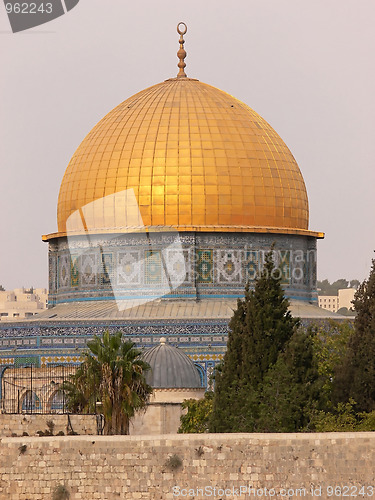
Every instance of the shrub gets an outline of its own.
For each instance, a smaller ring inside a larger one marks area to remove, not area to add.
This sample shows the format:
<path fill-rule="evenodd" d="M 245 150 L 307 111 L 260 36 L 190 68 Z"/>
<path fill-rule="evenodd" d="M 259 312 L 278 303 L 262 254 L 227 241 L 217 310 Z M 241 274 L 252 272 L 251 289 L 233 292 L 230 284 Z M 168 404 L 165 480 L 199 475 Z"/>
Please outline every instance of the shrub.
<path fill-rule="evenodd" d="M 48 430 L 45 431 L 45 435 L 53 436 L 53 432 L 55 427 L 55 423 L 51 420 L 48 420 L 46 423 Z"/>
<path fill-rule="evenodd" d="M 25 454 L 25 453 L 27 449 L 27 445 L 23 444 L 24 445 L 20 445 L 18 449 L 19 449 L 20 456 L 21 455 Z"/>
<path fill-rule="evenodd" d="M 181 468 L 183 464 L 183 463 L 182 459 L 178 456 L 179 455 L 173 454 L 167 460 L 165 464 L 165 468 L 169 470 L 177 470 Z"/>
<path fill-rule="evenodd" d="M 64 484 L 59 484 L 54 488 L 53 492 L 53 496 L 52 499 L 55 500 L 69 500 L 70 496 L 69 490 L 67 488 Z"/>

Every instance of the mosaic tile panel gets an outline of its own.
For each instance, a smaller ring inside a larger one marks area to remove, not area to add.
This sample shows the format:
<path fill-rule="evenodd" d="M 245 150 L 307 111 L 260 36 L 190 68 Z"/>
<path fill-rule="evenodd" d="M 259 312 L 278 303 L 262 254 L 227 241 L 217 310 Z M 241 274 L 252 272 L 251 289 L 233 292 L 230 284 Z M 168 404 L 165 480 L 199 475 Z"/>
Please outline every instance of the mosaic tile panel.
<path fill-rule="evenodd" d="M 287 285 L 290 283 L 291 279 L 291 259 L 290 252 L 291 251 L 288 250 L 284 251 L 279 251 L 278 254 L 278 258 L 277 265 L 280 270 L 281 274 L 281 281 L 282 285 Z"/>
<path fill-rule="evenodd" d="M 49 288 L 50 292 L 55 292 L 57 288 L 57 259 L 56 255 L 49 255 Z"/>
<path fill-rule="evenodd" d="M 236 250 L 218 250 L 215 256 L 216 260 L 217 278 L 218 283 L 238 283 L 242 282 L 242 274 L 241 263 L 242 251 Z"/>
<path fill-rule="evenodd" d="M 73 287 L 78 287 L 79 285 L 79 272 L 80 256 L 78 255 L 71 255 L 70 266 L 70 272 L 71 270 L 70 277 L 70 286 Z"/>
<path fill-rule="evenodd" d="M 302 251 L 294 253 L 294 257 L 292 269 L 292 281 L 293 285 L 300 286 L 304 285 L 306 278 L 306 274 L 305 274 L 308 269 L 306 266 L 306 253 Z"/>
<path fill-rule="evenodd" d="M 197 250 L 197 254 L 196 258 L 197 262 L 196 266 L 197 278 L 198 283 L 213 283 L 213 251 L 214 250 L 210 249 L 201 250 Z"/>
<path fill-rule="evenodd" d="M 100 284 L 103 285 L 110 286 L 114 276 L 114 261 L 113 254 L 111 253 L 102 253 L 100 254 L 101 260 L 101 261 Z"/>
<path fill-rule="evenodd" d="M 97 285 L 97 274 L 98 276 L 97 267 L 97 258 L 96 254 L 92 253 L 93 254 L 86 254 L 82 255 L 81 260 L 81 281 L 83 286 Z"/>
<path fill-rule="evenodd" d="M 309 263 L 306 259 L 303 264 L 303 284 L 306 286 L 308 286 L 310 282 L 310 261 Z"/>
<path fill-rule="evenodd" d="M 244 271 L 245 282 L 252 282 L 258 277 L 260 270 L 260 255 L 258 250 L 251 250 L 245 252 Z"/>
<path fill-rule="evenodd" d="M 190 254 L 189 250 L 188 250 L 167 249 L 163 251 L 165 258 L 168 273 L 172 283 L 180 282 L 187 283 L 190 281 Z"/>
<path fill-rule="evenodd" d="M 144 278 L 145 284 L 150 285 L 160 285 L 162 282 L 162 269 L 161 250 L 145 250 L 144 253 L 145 257 L 144 268 L 145 269 L 144 274 Z"/>
<path fill-rule="evenodd" d="M 58 265 L 59 269 L 58 278 L 58 287 L 61 288 L 65 288 L 69 287 L 70 279 L 70 260 L 69 255 L 61 255 L 58 259 Z"/>
<path fill-rule="evenodd" d="M 39 357 L 37 356 L 24 356 L 22 357 L 15 357 L 14 362 L 15 367 L 29 366 L 32 365 L 38 367 L 39 367 L 40 363 Z"/>
<path fill-rule="evenodd" d="M 136 250 L 132 251 L 118 252 L 117 280 L 117 284 L 120 286 L 136 285 L 140 285 L 141 281 L 142 263 L 140 258 L 141 252 Z"/>

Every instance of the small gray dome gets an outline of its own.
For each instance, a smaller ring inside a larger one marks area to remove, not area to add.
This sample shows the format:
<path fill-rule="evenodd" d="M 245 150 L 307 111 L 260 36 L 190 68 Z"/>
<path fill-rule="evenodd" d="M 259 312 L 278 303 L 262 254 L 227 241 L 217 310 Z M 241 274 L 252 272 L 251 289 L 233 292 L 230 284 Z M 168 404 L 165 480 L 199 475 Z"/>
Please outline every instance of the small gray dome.
<path fill-rule="evenodd" d="M 201 388 L 201 381 L 198 371 L 194 364 L 187 355 L 177 348 L 167 344 L 163 337 L 159 344 L 145 351 L 142 356 L 143 360 L 151 366 L 151 370 L 146 375 L 146 382 L 154 388 Z"/>

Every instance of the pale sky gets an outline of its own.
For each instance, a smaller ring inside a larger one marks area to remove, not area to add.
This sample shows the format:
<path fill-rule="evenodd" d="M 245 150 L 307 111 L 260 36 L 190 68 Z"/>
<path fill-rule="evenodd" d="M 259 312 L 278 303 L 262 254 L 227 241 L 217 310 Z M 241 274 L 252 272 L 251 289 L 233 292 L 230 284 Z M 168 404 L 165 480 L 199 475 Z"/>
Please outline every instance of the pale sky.
<path fill-rule="evenodd" d="M 186 70 L 188 75 L 226 91 L 243 101 L 264 117 L 282 137 L 296 158 L 305 180 L 310 202 L 310 229 L 325 232 L 327 237 L 318 243 L 318 278 L 333 280 L 343 277 L 363 279 L 368 276 L 375 247 L 374 215 L 375 211 L 375 143 L 374 134 L 375 112 L 375 32 L 374 28 L 375 4 L 373 0 L 240 0 L 233 1 L 214 0 L 179 2 L 168 0 L 127 2 L 123 0 L 80 0 L 78 6 L 59 19 L 29 31 L 12 34 L 2 1 L 0 5 L 0 139 L 0 194 L 1 234 L 0 284 L 9 289 L 22 286 L 47 287 L 47 245 L 41 241 L 41 235 L 57 231 L 56 208 L 60 183 L 71 156 L 90 129 L 111 109 L 138 91 L 177 74 L 178 22 L 183 21 L 188 25 L 185 47 L 188 53 Z"/>

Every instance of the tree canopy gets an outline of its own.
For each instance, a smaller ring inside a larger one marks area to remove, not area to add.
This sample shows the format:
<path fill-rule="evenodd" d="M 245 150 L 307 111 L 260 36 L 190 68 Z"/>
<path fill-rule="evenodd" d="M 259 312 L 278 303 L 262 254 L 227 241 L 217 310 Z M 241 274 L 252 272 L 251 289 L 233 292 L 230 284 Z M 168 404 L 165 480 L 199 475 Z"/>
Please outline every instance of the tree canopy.
<path fill-rule="evenodd" d="M 281 283 L 281 275 L 274 266 L 271 250 L 266 256 L 262 274 L 256 282 L 253 292 L 248 285 L 245 290 L 245 298 L 238 300 L 237 307 L 229 324 L 227 349 L 222 365 L 215 375 L 215 393 L 209 429 L 213 432 L 252 432 L 257 426 L 257 421 L 259 417 L 259 389 L 267 372 L 276 362 L 280 353 L 292 336 L 300 321 L 292 317 L 288 309 L 289 301 L 285 298 Z"/>
<path fill-rule="evenodd" d="M 369 278 L 362 283 L 358 289 L 353 302 L 356 313 L 356 317 L 354 323 L 354 330 L 353 334 L 350 338 L 347 351 L 336 371 L 333 394 L 333 398 L 336 403 L 347 403 L 351 397 L 356 402 L 358 411 L 369 412 L 375 410 L 375 259 L 373 259 Z"/>
<path fill-rule="evenodd" d="M 212 412 L 213 398 L 213 392 L 209 391 L 205 393 L 204 399 L 199 400 L 191 399 L 183 401 L 182 408 L 184 410 L 188 411 L 180 417 L 181 424 L 178 433 L 205 433 L 209 431 L 209 420 Z"/>
<path fill-rule="evenodd" d="M 355 296 L 354 305 L 357 315 L 354 321 L 324 320 L 302 327 L 291 317 L 269 254 L 266 260 L 265 270 L 255 284 L 254 291 L 245 290 L 245 298 L 239 301 L 230 322 L 227 349 L 224 359 L 215 372 L 215 390 L 213 398 L 200 402 L 186 402 L 187 413 L 184 417 L 180 432 L 205 432 L 208 426 L 210 432 L 240 432 L 375 431 L 375 259 L 373 263 L 369 278 L 360 285 Z"/>
<path fill-rule="evenodd" d="M 130 341 L 123 341 L 121 331 L 110 335 L 108 330 L 103 333 L 101 338 L 97 336 L 87 343 L 89 351 L 85 353 L 83 361 L 69 382 L 65 383 L 63 387 L 67 398 L 67 406 L 70 411 L 80 413 L 95 413 L 97 404 L 100 403 L 105 419 L 104 434 L 128 434 L 130 419 L 134 417 L 136 412 L 145 408 L 152 390 L 145 380 L 145 374 L 151 367 L 140 358 L 141 351 L 135 348 L 135 344 Z"/>
<path fill-rule="evenodd" d="M 354 279 L 349 282 L 347 279 L 341 278 L 332 283 L 329 282 L 329 280 L 325 279 L 321 281 L 317 280 L 317 287 L 319 295 L 328 296 L 337 296 L 340 289 L 345 289 L 349 287 L 352 288 L 357 288 L 360 284 L 359 280 Z"/>

